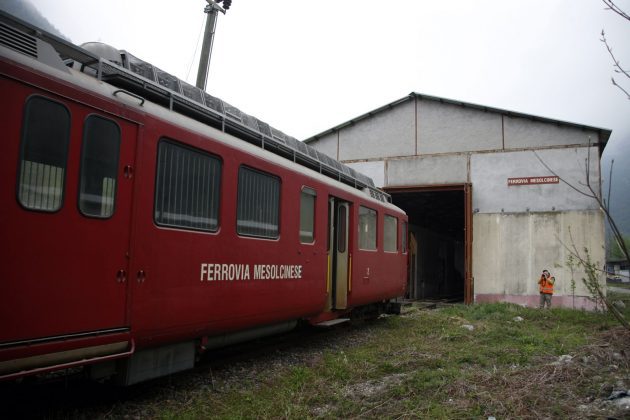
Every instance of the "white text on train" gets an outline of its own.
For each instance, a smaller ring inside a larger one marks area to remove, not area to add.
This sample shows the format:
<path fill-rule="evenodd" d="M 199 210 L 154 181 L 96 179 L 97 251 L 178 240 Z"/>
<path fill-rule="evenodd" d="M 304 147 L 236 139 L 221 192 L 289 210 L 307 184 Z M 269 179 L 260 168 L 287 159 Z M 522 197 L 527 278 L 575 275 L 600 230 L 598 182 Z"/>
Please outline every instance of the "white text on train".
<path fill-rule="evenodd" d="M 269 265 L 261 264 L 253 265 L 253 271 L 249 264 L 222 264 L 202 263 L 200 271 L 200 281 L 231 281 L 264 280 L 293 279 L 302 279 L 302 265 Z"/>

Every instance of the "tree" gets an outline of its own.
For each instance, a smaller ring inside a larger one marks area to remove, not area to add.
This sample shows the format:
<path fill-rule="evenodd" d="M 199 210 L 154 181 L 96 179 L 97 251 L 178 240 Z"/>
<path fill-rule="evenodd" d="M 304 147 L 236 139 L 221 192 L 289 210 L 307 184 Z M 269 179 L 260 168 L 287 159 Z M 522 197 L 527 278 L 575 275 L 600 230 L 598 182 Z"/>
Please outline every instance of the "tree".
<path fill-rule="evenodd" d="M 622 67 L 620 62 L 613 53 L 613 49 L 608 42 L 605 35 L 605 31 L 602 29 L 601 35 L 602 35 L 601 41 L 603 42 L 613 61 L 614 72 L 624 76 L 627 80 L 628 84 L 630 84 L 630 72 Z M 626 20 L 630 21 L 630 15 L 628 14 L 618 6 L 617 6 L 613 0 L 602 0 L 605 5 L 607 10 L 610 10 Z M 623 83 L 620 84 L 611 76 L 612 84 L 621 90 L 627 97 L 630 101 L 630 88 L 624 88 Z"/>
<path fill-rule="evenodd" d="M 627 237 L 623 237 L 613 220 L 609 212 L 610 196 L 606 201 L 598 200 L 600 205 L 605 212 L 608 221 L 611 227 L 613 236 L 610 246 L 611 251 L 610 255 L 612 258 L 614 252 L 615 258 L 630 260 L 628 249 L 630 249 L 630 243 Z M 610 55 L 613 61 L 613 67 L 615 72 L 624 76 L 630 84 L 630 72 L 622 67 L 619 61 L 614 54 L 612 48 L 606 39 L 604 30 L 602 29 L 602 36 L 601 40 L 604 44 Z M 614 0 L 601 0 L 606 6 L 606 10 L 611 10 L 617 15 L 630 22 L 630 14 L 627 13 L 616 4 Z M 612 77 L 612 84 L 618 88 L 630 99 L 630 93 Z M 609 196 L 612 183 L 612 168 L 614 159 L 611 163 L 609 185 Z"/>
<path fill-rule="evenodd" d="M 630 325 L 618 308 L 611 303 L 607 298 L 605 293 L 600 284 L 599 279 L 600 275 L 603 271 L 596 262 L 592 261 L 590 255 L 588 248 L 578 249 L 571 235 L 571 244 L 562 244 L 572 256 L 570 267 L 572 272 L 575 267 L 579 267 L 583 269 L 586 275 L 582 280 L 584 284 L 591 294 L 596 303 L 601 302 L 607 309 L 626 329 L 630 330 Z M 622 256 L 630 261 L 630 254 L 628 251 L 628 247 L 610 212 L 606 202 L 592 185 L 590 169 L 591 153 L 590 155 L 591 146 L 589 141 L 589 151 L 585 163 L 585 183 L 580 182 L 578 186 L 572 184 L 558 174 L 534 151 L 534 154 L 543 166 L 561 181 L 574 190 L 579 193 L 595 200 L 604 214 L 611 227 L 614 241 L 619 247 Z"/>
<path fill-rule="evenodd" d="M 609 253 L 608 258 L 616 261 L 623 260 L 627 257 L 625 257 L 621 247 L 617 242 L 611 240 L 611 244 L 609 246 Z M 623 242 L 626 248 L 630 250 L 630 236 L 627 235 L 623 237 Z"/>

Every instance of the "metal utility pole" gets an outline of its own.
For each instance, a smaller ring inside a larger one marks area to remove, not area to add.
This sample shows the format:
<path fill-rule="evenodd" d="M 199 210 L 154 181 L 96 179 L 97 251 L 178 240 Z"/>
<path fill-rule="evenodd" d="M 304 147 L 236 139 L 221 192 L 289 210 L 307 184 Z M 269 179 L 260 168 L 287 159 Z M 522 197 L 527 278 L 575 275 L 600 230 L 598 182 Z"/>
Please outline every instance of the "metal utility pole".
<path fill-rule="evenodd" d="M 218 14 L 218 12 L 225 14 L 227 9 L 230 7 L 232 0 L 219 0 L 215 1 L 211 0 L 205 0 L 209 3 L 204 7 L 204 13 L 208 14 L 205 28 L 204 35 L 200 57 L 199 67 L 197 76 L 196 87 L 205 90 L 207 84 L 208 74 L 216 25 Z M 223 1 L 224 8 L 218 5 Z"/>

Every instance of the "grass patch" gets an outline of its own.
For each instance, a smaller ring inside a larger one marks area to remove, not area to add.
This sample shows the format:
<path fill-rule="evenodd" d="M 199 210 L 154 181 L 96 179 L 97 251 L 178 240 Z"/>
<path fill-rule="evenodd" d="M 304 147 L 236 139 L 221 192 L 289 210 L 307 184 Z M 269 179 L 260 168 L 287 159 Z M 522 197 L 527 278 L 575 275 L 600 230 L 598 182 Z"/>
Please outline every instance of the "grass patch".
<path fill-rule="evenodd" d="M 468 306 L 460 305 L 430 311 L 408 308 L 402 315 L 382 318 L 375 322 L 319 335 L 316 342 L 304 345 L 305 351 L 297 362 L 286 363 L 286 355 L 270 356 L 244 365 L 228 366 L 222 371 L 196 373 L 203 378 L 192 384 L 170 386 L 170 397 L 142 403 L 142 417 L 171 418 L 269 419 L 284 418 L 469 418 L 493 416 L 500 418 L 580 418 L 630 415 L 602 405 L 614 386 L 630 387 L 629 334 L 606 315 L 558 308 L 545 311 L 498 303 Z M 109 415 L 126 415 L 138 402 L 121 402 Z M 473 325 L 471 331 L 462 325 Z"/>
<path fill-rule="evenodd" d="M 630 283 L 612 282 L 607 282 L 607 286 L 609 286 L 626 289 L 630 289 Z"/>

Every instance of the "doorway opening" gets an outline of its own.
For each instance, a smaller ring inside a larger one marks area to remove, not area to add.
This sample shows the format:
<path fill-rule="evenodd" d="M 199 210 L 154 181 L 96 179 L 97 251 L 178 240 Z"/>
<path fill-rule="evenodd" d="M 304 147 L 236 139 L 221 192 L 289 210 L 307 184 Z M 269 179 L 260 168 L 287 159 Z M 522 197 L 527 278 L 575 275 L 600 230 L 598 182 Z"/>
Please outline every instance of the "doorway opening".
<path fill-rule="evenodd" d="M 387 189 L 392 197 L 392 202 L 406 212 L 409 218 L 409 267 L 407 291 L 407 298 L 415 300 L 440 300 L 444 301 L 472 303 L 472 237 L 471 188 L 469 184 L 461 185 Z"/>

